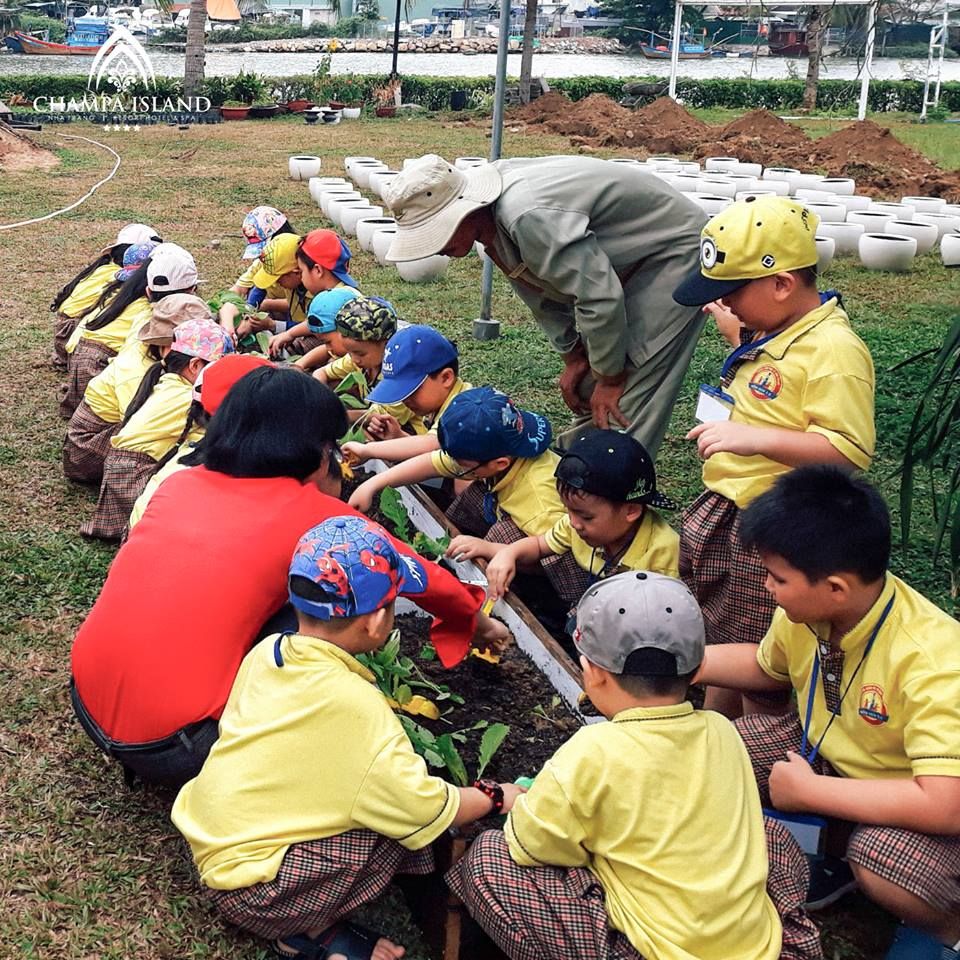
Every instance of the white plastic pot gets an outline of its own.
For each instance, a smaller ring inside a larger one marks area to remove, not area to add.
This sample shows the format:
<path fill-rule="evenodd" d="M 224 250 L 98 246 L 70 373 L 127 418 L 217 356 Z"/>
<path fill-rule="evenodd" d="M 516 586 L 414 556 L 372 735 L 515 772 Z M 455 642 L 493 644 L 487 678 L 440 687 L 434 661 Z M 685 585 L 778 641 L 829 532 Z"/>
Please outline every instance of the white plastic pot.
<path fill-rule="evenodd" d="M 794 190 L 805 189 L 825 189 L 819 185 L 826 179 L 822 175 L 801 173 L 793 177 L 794 185 Z"/>
<path fill-rule="evenodd" d="M 738 191 L 734 198 L 736 202 L 741 202 L 751 198 L 755 198 L 761 196 L 777 196 L 776 191 L 765 186 L 764 187 L 747 190 Z"/>
<path fill-rule="evenodd" d="M 762 179 L 767 180 L 783 180 L 790 183 L 790 175 L 799 175 L 800 171 L 794 168 L 774 167 L 766 167 L 762 174 Z"/>
<path fill-rule="evenodd" d="M 308 187 L 310 195 L 314 202 L 319 206 L 323 191 L 328 187 L 346 185 L 347 181 L 343 178 L 329 177 L 311 177 L 308 183 Z"/>
<path fill-rule="evenodd" d="M 873 201 L 867 210 L 889 213 L 899 220 L 913 220 L 916 212 L 916 208 L 908 204 L 888 202 L 879 202 Z"/>
<path fill-rule="evenodd" d="M 489 162 L 487 159 L 482 157 L 460 157 L 455 159 L 454 166 L 458 169 L 468 169 L 472 167 L 483 165 Z"/>
<path fill-rule="evenodd" d="M 352 167 L 350 177 L 359 189 L 364 190 L 369 188 L 369 181 L 372 173 L 390 169 L 388 165 L 379 161 L 356 162 Z"/>
<path fill-rule="evenodd" d="M 956 216 L 960 217 L 960 204 L 947 204 L 938 211 L 936 211 L 946 215 Z"/>
<path fill-rule="evenodd" d="M 644 162 L 647 165 L 656 165 L 663 162 L 681 162 L 677 157 L 670 155 L 657 155 L 646 158 Z"/>
<path fill-rule="evenodd" d="M 914 237 L 917 241 L 917 255 L 927 254 L 933 247 L 939 238 L 938 230 L 935 225 L 913 220 L 893 220 L 886 225 L 885 232 L 895 234 Z"/>
<path fill-rule="evenodd" d="M 320 206 L 324 216 L 331 220 L 330 209 L 333 200 L 362 199 L 362 195 L 357 191 L 348 186 L 332 188 L 322 191 L 321 196 Z"/>
<path fill-rule="evenodd" d="M 818 257 L 817 266 L 818 273 L 822 273 L 827 270 L 833 261 L 835 254 L 835 242 L 832 237 L 818 236 L 814 238 Z"/>
<path fill-rule="evenodd" d="M 867 210 L 873 201 L 869 197 L 853 195 L 852 196 L 844 195 L 835 195 L 834 199 L 830 202 L 835 202 L 844 206 L 848 212 Z"/>
<path fill-rule="evenodd" d="M 854 194 L 856 185 L 854 180 L 850 178 L 834 177 L 827 177 L 822 180 L 820 189 L 829 191 L 837 195 L 850 196 Z"/>
<path fill-rule="evenodd" d="M 705 159 L 704 164 L 704 169 L 708 172 L 725 172 L 730 170 L 736 166 L 740 162 L 738 158 L 734 157 L 710 157 Z"/>
<path fill-rule="evenodd" d="M 442 255 L 436 255 L 425 258 L 396 264 L 397 271 L 403 280 L 410 283 L 421 283 L 430 282 L 442 276 L 446 271 L 450 258 Z"/>
<path fill-rule="evenodd" d="M 800 188 L 795 191 L 796 198 L 800 200 L 821 202 L 826 201 L 833 201 L 835 194 L 827 190 L 806 188 Z"/>
<path fill-rule="evenodd" d="M 361 115 L 362 107 L 345 107 L 341 110 L 343 119 L 359 119 Z"/>
<path fill-rule="evenodd" d="M 290 157 L 288 163 L 289 175 L 291 179 L 298 180 L 308 180 L 312 177 L 317 177 L 320 172 L 322 162 L 320 157 L 301 155 Z"/>
<path fill-rule="evenodd" d="M 372 251 L 379 264 L 383 265 L 387 265 L 386 254 L 397 232 L 396 227 L 392 227 L 384 229 L 375 230 L 371 244 Z"/>
<path fill-rule="evenodd" d="M 829 237 L 835 241 L 835 256 L 854 255 L 858 253 L 859 247 L 859 240 L 865 231 L 863 224 L 851 222 L 841 222 L 821 221 L 817 229 L 817 237 Z"/>
<path fill-rule="evenodd" d="M 367 156 L 349 156 L 345 157 L 343 163 L 344 169 L 349 177 L 351 168 L 354 162 L 361 161 L 374 161 L 378 158 Z"/>
<path fill-rule="evenodd" d="M 737 163 L 730 172 L 736 174 L 754 177 L 758 179 L 762 177 L 763 169 L 762 164 L 750 162 L 741 162 Z"/>
<path fill-rule="evenodd" d="M 345 205 L 341 217 L 341 227 L 343 232 L 351 236 L 357 236 L 357 225 L 360 219 L 364 217 L 380 217 L 384 214 L 382 206 L 369 204 L 366 208 L 350 205 Z"/>
<path fill-rule="evenodd" d="M 645 165 L 643 162 L 635 158 L 610 158 L 609 162 L 613 163 L 629 165 Z M 668 163 L 674 164 L 675 168 L 674 172 L 680 172 L 679 164 L 674 161 L 661 161 L 661 162 L 649 165 L 657 168 Z"/>
<path fill-rule="evenodd" d="M 682 174 L 682 165 L 678 162 L 668 162 L 664 161 L 657 164 L 653 165 L 654 172 L 661 174 L 678 175 Z M 638 161 L 637 165 L 641 165 Z"/>
<path fill-rule="evenodd" d="M 735 196 L 739 188 L 733 179 L 724 177 L 701 177 L 697 185 L 697 192 L 713 196 L 719 196 L 728 197 L 732 200 Z"/>
<path fill-rule="evenodd" d="M 818 215 L 822 222 L 844 222 L 847 217 L 847 209 L 840 204 L 829 202 L 803 201 L 805 207 Z"/>
<path fill-rule="evenodd" d="M 788 181 L 780 179 L 759 178 L 756 187 L 757 192 L 762 191 L 771 192 L 781 196 L 788 196 L 790 193 L 790 185 Z"/>
<path fill-rule="evenodd" d="M 369 201 L 362 197 L 331 201 L 329 205 L 329 218 L 339 231 L 343 229 L 343 217 L 346 210 L 352 207 L 357 207 L 366 210 L 372 209 Z"/>
<path fill-rule="evenodd" d="M 917 213 L 943 213 L 947 203 L 943 198 L 920 196 L 902 196 L 900 202 L 908 204 L 914 207 Z"/>
<path fill-rule="evenodd" d="M 685 193 L 693 193 L 697 191 L 698 184 L 700 183 L 701 177 L 697 175 L 680 173 L 673 177 L 673 186 L 679 191 Z"/>
<path fill-rule="evenodd" d="M 382 199 L 386 187 L 399 175 L 399 171 L 389 170 L 376 171 L 370 174 L 369 181 L 369 190 L 378 196 Z"/>
<path fill-rule="evenodd" d="M 859 255 L 862 264 L 869 269 L 896 272 L 906 272 L 911 269 L 917 250 L 917 242 L 915 238 L 896 234 L 878 233 L 864 233 L 859 242 Z"/>
<path fill-rule="evenodd" d="M 859 223 L 863 225 L 865 232 L 873 232 L 881 234 L 885 232 L 887 223 L 898 218 L 893 214 L 870 209 L 863 211 L 852 211 L 847 214 L 847 222 L 855 223 Z"/>
<path fill-rule="evenodd" d="M 356 223 L 356 235 L 360 246 L 364 251 L 373 252 L 372 242 L 375 234 L 379 231 L 395 225 L 395 219 L 380 215 L 376 216 L 362 216 Z"/>
<path fill-rule="evenodd" d="M 732 173 L 727 175 L 733 182 L 738 192 L 750 190 L 762 186 L 762 181 L 758 178 L 754 176 L 736 173 Z"/>
<path fill-rule="evenodd" d="M 710 216 L 716 215 L 730 205 L 733 201 L 733 197 L 718 196 L 701 193 L 694 193 L 692 194 L 687 194 L 687 198 L 694 202 Z"/>
<path fill-rule="evenodd" d="M 940 251 L 943 264 L 948 267 L 960 267 L 960 233 L 951 232 L 943 235 L 940 242 Z"/>
<path fill-rule="evenodd" d="M 960 230 L 960 215 L 942 214 L 916 214 L 913 218 L 915 221 L 932 224 L 936 226 L 938 230 L 938 235 L 940 238 L 949 233 Z"/>
<path fill-rule="evenodd" d="M 698 162 L 692 161 L 680 161 L 682 173 L 687 174 L 698 174 L 701 170 L 701 166 Z"/>

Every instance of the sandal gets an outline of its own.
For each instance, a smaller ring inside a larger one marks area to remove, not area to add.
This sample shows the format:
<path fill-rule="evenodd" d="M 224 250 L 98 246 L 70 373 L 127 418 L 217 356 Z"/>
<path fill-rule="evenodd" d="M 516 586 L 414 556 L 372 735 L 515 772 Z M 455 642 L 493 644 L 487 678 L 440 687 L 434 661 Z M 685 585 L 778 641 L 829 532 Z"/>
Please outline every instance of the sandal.
<path fill-rule="evenodd" d="M 314 939 L 304 934 L 295 935 L 277 940 L 274 946 L 275 954 L 284 960 L 323 960 L 330 956 L 339 954 L 350 960 L 369 960 L 380 937 L 375 933 L 348 921 L 338 921 Z M 297 952 L 292 954 L 281 949 L 281 945 Z"/>

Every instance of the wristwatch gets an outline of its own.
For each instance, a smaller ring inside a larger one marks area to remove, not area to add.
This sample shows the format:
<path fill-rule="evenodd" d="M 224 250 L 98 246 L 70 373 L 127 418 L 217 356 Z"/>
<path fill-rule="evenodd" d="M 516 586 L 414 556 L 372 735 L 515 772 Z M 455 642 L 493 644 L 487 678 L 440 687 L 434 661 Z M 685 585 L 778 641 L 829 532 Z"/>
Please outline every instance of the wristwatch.
<path fill-rule="evenodd" d="M 492 802 L 493 806 L 491 812 L 493 814 L 499 814 L 502 810 L 504 802 L 504 794 L 503 789 L 500 784 L 495 781 L 488 779 L 479 779 L 474 782 L 473 786 L 487 796 Z"/>

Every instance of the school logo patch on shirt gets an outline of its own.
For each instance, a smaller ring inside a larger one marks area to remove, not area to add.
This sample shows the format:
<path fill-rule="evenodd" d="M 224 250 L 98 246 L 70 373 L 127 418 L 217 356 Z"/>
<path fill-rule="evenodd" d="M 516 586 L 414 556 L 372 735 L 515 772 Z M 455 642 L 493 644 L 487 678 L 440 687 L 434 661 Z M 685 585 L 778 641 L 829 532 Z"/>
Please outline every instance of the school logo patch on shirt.
<path fill-rule="evenodd" d="M 765 365 L 758 368 L 753 374 L 748 385 L 751 394 L 758 400 L 775 400 L 779 395 L 782 388 L 782 378 L 777 368 L 771 365 Z"/>
<path fill-rule="evenodd" d="M 860 696 L 858 713 L 869 725 L 880 726 L 890 719 L 884 699 L 882 686 L 874 684 L 867 684 L 862 687 Z"/>

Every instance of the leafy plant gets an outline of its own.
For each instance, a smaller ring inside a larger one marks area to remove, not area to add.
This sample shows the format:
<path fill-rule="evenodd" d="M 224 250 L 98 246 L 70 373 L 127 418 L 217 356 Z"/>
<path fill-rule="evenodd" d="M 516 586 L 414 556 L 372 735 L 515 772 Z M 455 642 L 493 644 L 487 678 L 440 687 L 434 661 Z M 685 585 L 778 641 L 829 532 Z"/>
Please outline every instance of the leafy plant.
<path fill-rule="evenodd" d="M 264 95 L 266 88 L 266 81 L 255 73 L 242 71 L 230 80 L 229 85 L 232 98 L 239 101 L 243 104 L 250 104 Z"/>
<path fill-rule="evenodd" d="M 416 553 L 433 560 L 437 560 L 444 556 L 451 541 L 449 534 L 443 536 L 439 539 L 435 539 L 430 537 L 421 531 L 416 531 L 411 545 Z"/>
<path fill-rule="evenodd" d="M 485 770 L 502 745 L 510 731 L 510 726 L 502 723 L 495 723 L 486 728 L 482 736 L 478 755 L 477 779 L 481 778 Z"/>
<path fill-rule="evenodd" d="M 500 723 L 490 725 L 487 721 L 479 721 L 470 727 L 437 736 L 409 717 L 400 716 L 400 720 L 416 752 L 423 756 L 429 766 L 446 770 L 452 782 L 459 786 L 467 786 L 472 782 L 457 744 L 466 744 L 468 734 L 478 730 L 484 730 L 478 755 L 477 778 L 480 777 L 502 745 L 510 730 L 508 725 Z"/>
<path fill-rule="evenodd" d="M 412 545 L 413 536 L 408 512 L 398 492 L 390 487 L 385 487 L 380 494 L 379 506 L 382 514 L 393 525 L 395 535 L 406 543 Z"/>
<path fill-rule="evenodd" d="M 917 468 L 927 468 L 935 521 L 937 525 L 933 562 L 937 563 L 947 532 L 950 528 L 949 557 L 953 597 L 960 593 L 960 315 L 953 320 L 940 347 L 922 352 L 897 365 L 894 370 L 933 356 L 934 365 L 914 413 L 906 440 L 901 468 L 900 503 L 902 539 L 905 545 L 909 539 Z"/>
<path fill-rule="evenodd" d="M 367 388 L 367 383 L 362 371 L 353 371 L 337 383 L 334 392 L 339 398 L 344 407 L 355 410 L 367 408 L 367 404 L 355 394 L 362 392 Z"/>

